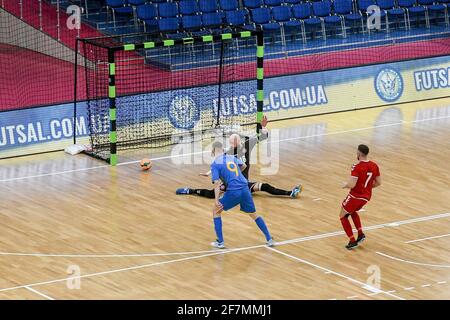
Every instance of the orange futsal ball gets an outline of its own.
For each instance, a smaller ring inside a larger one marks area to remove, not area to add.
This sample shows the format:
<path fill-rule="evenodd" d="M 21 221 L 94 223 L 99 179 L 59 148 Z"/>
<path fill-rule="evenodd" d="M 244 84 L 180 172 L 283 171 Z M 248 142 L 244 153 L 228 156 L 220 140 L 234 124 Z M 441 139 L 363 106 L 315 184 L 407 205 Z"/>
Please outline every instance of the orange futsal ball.
<path fill-rule="evenodd" d="M 145 158 L 140 161 L 140 165 L 141 169 L 145 171 L 151 169 L 152 167 L 152 161 L 149 159 Z"/>

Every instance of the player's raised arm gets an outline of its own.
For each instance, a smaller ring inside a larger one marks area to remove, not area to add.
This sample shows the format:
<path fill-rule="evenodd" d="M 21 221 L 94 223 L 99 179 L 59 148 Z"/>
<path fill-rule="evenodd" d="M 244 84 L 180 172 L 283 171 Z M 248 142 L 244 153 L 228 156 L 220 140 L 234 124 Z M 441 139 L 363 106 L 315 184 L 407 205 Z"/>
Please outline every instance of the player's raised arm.
<path fill-rule="evenodd" d="M 259 142 L 267 139 L 268 137 L 268 129 L 266 128 L 268 123 L 268 121 L 267 116 L 264 116 L 261 122 L 261 127 L 262 127 L 259 133 L 260 134 L 249 138 L 249 149 L 250 153 L 251 151 L 255 145 Z"/>

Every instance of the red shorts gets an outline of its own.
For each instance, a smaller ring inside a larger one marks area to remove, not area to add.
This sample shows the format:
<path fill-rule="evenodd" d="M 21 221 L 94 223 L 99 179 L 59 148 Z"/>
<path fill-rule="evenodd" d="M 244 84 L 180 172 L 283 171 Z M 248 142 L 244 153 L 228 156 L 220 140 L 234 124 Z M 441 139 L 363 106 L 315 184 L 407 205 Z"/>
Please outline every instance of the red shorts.
<path fill-rule="evenodd" d="M 360 198 L 356 198 L 352 196 L 349 194 L 346 198 L 342 203 L 342 207 L 347 213 L 351 214 L 360 210 L 368 201 L 368 200 Z"/>

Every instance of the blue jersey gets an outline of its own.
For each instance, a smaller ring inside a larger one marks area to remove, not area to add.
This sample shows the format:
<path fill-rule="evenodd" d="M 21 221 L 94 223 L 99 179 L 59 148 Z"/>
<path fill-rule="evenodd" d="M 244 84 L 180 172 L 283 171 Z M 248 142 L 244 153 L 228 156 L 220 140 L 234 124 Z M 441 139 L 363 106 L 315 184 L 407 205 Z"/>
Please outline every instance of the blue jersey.
<path fill-rule="evenodd" d="M 243 175 L 239 166 L 244 164 L 241 160 L 232 155 L 222 154 L 214 159 L 213 163 L 211 165 L 212 182 L 220 179 L 226 186 L 229 191 L 235 190 L 239 190 L 244 188 L 248 188 L 248 183 L 247 179 Z"/>

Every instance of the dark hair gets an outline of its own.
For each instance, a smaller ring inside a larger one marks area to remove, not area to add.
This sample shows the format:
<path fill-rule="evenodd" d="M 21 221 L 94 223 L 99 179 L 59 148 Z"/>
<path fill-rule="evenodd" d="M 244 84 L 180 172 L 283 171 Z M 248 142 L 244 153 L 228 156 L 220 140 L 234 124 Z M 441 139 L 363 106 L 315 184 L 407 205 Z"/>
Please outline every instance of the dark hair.
<path fill-rule="evenodd" d="M 223 148 L 223 146 L 222 142 L 218 141 L 215 141 L 212 146 L 212 148 L 213 150 Z"/>
<path fill-rule="evenodd" d="M 361 144 L 358 147 L 358 151 L 362 153 L 363 155 L 367 156 L 369 153 L 369 147 L 367 145 Z"/>

